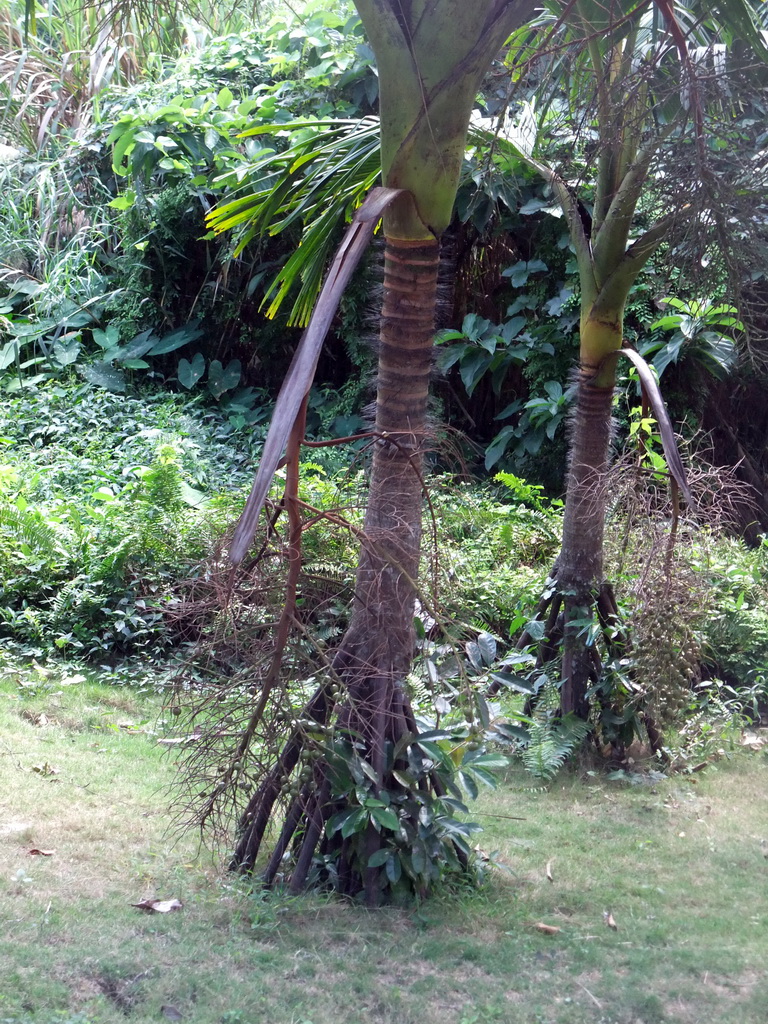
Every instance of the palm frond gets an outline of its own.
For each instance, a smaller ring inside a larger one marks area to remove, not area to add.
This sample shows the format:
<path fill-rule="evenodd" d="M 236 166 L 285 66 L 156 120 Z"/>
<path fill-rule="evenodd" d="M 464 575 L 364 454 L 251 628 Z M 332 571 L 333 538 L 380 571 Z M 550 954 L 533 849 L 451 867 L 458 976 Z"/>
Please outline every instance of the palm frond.
<path fill-rule="evenodd" d="M 234 255 L 239 254 L 253 240 L 266 235 L 275 236 L 294 226 L 302 226 L 301 242 L 267 287 L 264 301 L 269 316 L 273 317 L 298 284 L 299 290 L 292 307 L 289 324 L 307 325 L 320 288 L 323 274 L 338 241 L 340 228 L 351 221 L 353 214 L 380 176 L 379 137 L 379 119 L 370 117 L 360 120 L 295 121 L 277 125 L 259 125 L 242 136 L 274 136 L 278 140 L 287 135 L 289 139 L 288 147 L 279 152 L 266 148 L 253 163 L 238 187 L 236 197 L 218 205 L 208 216 L 208 226 L 218 233 L 235 229 L 239 235 Z"/>

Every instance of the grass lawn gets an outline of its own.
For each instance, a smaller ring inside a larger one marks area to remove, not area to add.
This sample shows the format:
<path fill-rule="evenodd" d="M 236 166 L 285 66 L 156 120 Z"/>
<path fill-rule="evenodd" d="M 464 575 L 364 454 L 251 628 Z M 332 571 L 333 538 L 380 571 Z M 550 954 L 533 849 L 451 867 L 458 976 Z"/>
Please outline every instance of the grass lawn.
<path fill-rule="evenodd" d="M 411 911 L 372 911 L 319 897 L 290 899 L 253 894 L 190 836 L 176 841 L 166 835 L 174 758 L 157 741 L 162 731 L 156 699 L 127 689 L 47 676 L 34 685 L 10 672 L 0 687 L 0 1024 L 105 1024 L 173 1020 L 199 1024 L 583 1024 L 764 1024 L 768 1019 L 768 762 L 765 752 L 738 756 L 699 775 L 628 787 L 596 777 L 563 776 L 546 792 L 531 792 L 529 779 L 516 772 L 475 807 L 483 849 L 496 852 L 509 871 L 493 869 L 484 889 L 446 895 Z M 130 905 L 154 897 L 181 899 L 182 910 L 150 915 Z M 604 913 L 610 912 L 618 929 L 607 926 Z M 560 929 L 547 935 L 537 924 Z"/>

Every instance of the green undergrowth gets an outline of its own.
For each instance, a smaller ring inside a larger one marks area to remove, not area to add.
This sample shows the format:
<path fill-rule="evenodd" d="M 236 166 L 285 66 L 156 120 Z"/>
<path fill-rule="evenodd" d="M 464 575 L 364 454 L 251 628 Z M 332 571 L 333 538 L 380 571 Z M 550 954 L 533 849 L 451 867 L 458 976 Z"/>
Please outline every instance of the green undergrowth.
<path fill-rule="evenodd" d="M 177 642 L 165 613 L 183 594 L 241 510 L 263 439 L 263 428 L 246 427 L 220 407 L 161 391 L 116 395 L 75 381 L 7 394 L 0 420 L 0 633 L 22 653 L 40 659 L 57 654 L 113 663 L 130 652 L 158 658 Z M 434 570 L 425 573 L 425 603 L 436 616 L 507 634 L 522 605 L 531 603 L 556 547 L 559 524 L 558 513 L 520 500 L 518 495 L 438 477 L 429 487 L 435 516 L 424 545 Z M 305 575 L 301 600 L 314 616 L 324 642 L 332 641 L 344 625 L 357 556 L 357 542 L 351 530 L 322 518 L 309 525 L 304 535 Z M 345 449 L 313 450 L 302 468 L 301 497 L 315 508 L 337 512 L 354 529 L 361 527 L 366 498 L 364 460 L 349 466 Z M 278 474 L 274 494 L 278 500 L 282 474 Z"/>
<path fill-rule="evenodd" d="M 236 651 L 244 640 L 261 644 L 261 631 L 281 604 L 286 561 L 270 556 L 242 581 L 243 599 L 229 593 L 226 615 L 215 614 L 224 600 L 226 572 L 215 560 L 217 549 L 241 510 L 260 451 L 264 427 L 244 426 L 236 415 L 207 400 L 148 390 L 121 397 L 80 382 L 72 380 L 7 395 L 0 421 L 0 636 L 22 656 L 42 661 L 62 656 L 115 667 L 128 655 L 156 663 L 187 658 L 196 639 L 220 645 L 222 622 L 230 612 Z M 631 642 L 626 656 L 613 659 L 600 686 L 647 687 L 658 720 L 676 725 L 701 708 L 700 694 L 690 695 L 702 672 L 719 704 L 717 717 L 743 712 L 754 717 L 765 707 L 768 646 L 768 543 L 753 547 L 690 525 L 680 537 L 671 576 L 660 570 L 658 526 L 630 531 L 619 517 L 611 522 L 608 569 Z M 509 669 L 514 643 L 524 630 L 536 641 L 543 637 L 543 624 L 530 623 L 557 555 L 563 508 L 543 496 L 540 488 L 505 472 L 486 482 L 469 482 L 436 472 L 428 479 L 418 617 L 424 634 L 418 671 L 425 682 L 428 713 L 462 677 Z M 297 608 L 318 652 L 331 652 L 346 628 L 357 559 L 357 532 L 362 526 L 367 500 L 364 454 L 334 447 L 308 450 L 301 469 L 301 499 L 320 513 L 307 511 L 303 542 L 304 563 Z M 514 675 L 529 669 L 528 692 L 542 688 L 534 650 L 528 661 L 510 666 Z M 496 653 L 479 667 L 472 661 L 471 647 L 487 634 Z M 217 652 L 225 676 L 243 667 Z M 271 497 L 278 504 L 285 471 L 279 471 Z M 275 555 L 282 551 L 276 533 L 271 539 Z"/>
<path fill-rule="evenodd" d="M 0 690 L 0 891 L 4 925 L 0 942 L 0 1020 L 20 1024 L 109 1024 L 183 1019 L 194 1024 L 332 1024 L 524 1024 L 689 1024 L 712 1019 L 731 1024 L 760 1024 L 768 992 L 764 953 L 768 911 L 768 814 L 764 797 L 768 774 L 765 750 L 728 759 L 692 778 L 617 780 L 585 772 L 560 775 L 548 791 L 531 790 L 529 775 L 510 771 L 498 790 L 474 803 L 471 816 L 485 826 L 479 844 L 492 861 L 480 890 L 454 889 L 411 910 L 369 910 L 318 896 L 295 898 L 254 892 L 222 869 L 223 857 L 199 850 L 196 837 L 168 835 L 175 758 L 155 691 L 103 684 L 95 674 L 79 671 L 53 675 L 7 669 Z M 183 907 L 168 914 L 150 914 L 130 905 L 154 898 L 181 900 Z"/>
<path fill-rule="evenodd" d="M 230 521 L 233 506 L 247 486 L 259 433 L 237 431 L 220 411 L 161 392 L 128 397 L 77 385 L 25 391 L 5 398 L 0 424 L 0 634 L 16 643 L 24 653 L 40 658 L 56 653 L 103 660 L 141 650 L 154 656 L 171 642 L 164 612 L 180 581 L 197 572 Z"/>

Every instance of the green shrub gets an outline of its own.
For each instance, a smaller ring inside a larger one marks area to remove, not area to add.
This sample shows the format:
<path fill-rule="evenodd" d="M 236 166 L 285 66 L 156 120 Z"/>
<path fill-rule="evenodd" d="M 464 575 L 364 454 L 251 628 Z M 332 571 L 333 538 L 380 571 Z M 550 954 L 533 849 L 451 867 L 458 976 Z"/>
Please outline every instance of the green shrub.
<path fill-rule="evenodd" d="M 438 574 L 437 607 L 443 616 L 506 638 L 524 621 L 538 599 L 538 592 L 551 569 L 559 545 L 560 527 L 560 506 L 542 499 L 539 488 L 532 488 L 510 474 L 499 474 L 497 479 L 503 487 L 493 489 L 442 477 L 431 485 L 431 505 L 436 517 L 436 533 L 430 534 L 430 522 L 427 518 L 424 546 L 427 555 L 431 549 Z M 425 566 L 425 586 L 430 577 Z"/>
<path fill-rule="evenodd" d="M 180 583 L 210 551 L 232 516 L 234 506 L 249 480 L 248 447 L 258 439 L 251 430 L 239 437 L 220 411 L 160 394 L 130 400 L 80 386 L 29 390 L 8 399 L 0 425 L 5 462 L 0 468 L 0 632 L 40 654 L 58 651 L 92 657 L 122 654 L 138 648 L 161 648 L 170 642 L 164 610 Z M 226 501 L 208 499 L 226 489 Z"/>
<path fill-rule="evenodd" d="M 764 535 L 758 547 L 751 548 L 734 539 L 722 537 L 694 551 L 693 568 L 707 580 L 711 594 L 710 610 L 701 628 L 701 639 L 704 663 L 710 675 L 736 685 L 746 684 L 768 667 L 768 539 Z"/>

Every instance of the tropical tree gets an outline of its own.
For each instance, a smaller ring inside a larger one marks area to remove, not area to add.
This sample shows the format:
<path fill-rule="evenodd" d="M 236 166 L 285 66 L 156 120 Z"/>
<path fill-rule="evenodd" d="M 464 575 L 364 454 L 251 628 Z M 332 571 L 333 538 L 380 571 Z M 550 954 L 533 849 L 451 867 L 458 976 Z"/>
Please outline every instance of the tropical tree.
<path fill-rule="evenodd" d="M 445 756 L 418 732 L 404 684 L 414 653 L 414 610 L 419 563 L 423 490 L 423 456 L 429 441 L 427 412 L 441 235 L 451 221 L 471 110 L 483 75 L 510 32 L 534 11 L 530 0 L 486 0 L 470 4 L 455 0 L 427 4 L 419 0 L 357 0 L 356 4 L 377 60 L 380 86 L 381 168 L 389 202 L 384 214 L 385 255 L 373 459 L 350 627 L 335 655 L 328 679 L 304 709 L 305 732 L 327 725 L 334 710 L 334 683 L 342 682 L 344 696 L 337 702 L 337 744 L 313 770 L 312 788 L 299 793 L 288 809 L 276 852 L 266 872 L 272 882 L 281 864 L 281 857 L 296 833 L 301 836 L 291 883 L 294 890 L 304 885 L 326 821 L 333 813 L 333 824 L 322 849 L 334 854 L 333 873 L 339 887 L 348 893 L 362 890 L 372 904 L 404 877 L 415 890 L 424 892 L 440 873 L 437 860 L 457 857 L 450 849 L 457 834 L 443 780 L 432 764 Z M 272 773 L 264 779 L 245 812 L 234 865 L 251 871 L 283 780 L 295 767 L 306 738 L 297 730 L 288 741 Z M 253 536 L 263 490 L 244 512 L 231 551 L 235 562 L 243 558 Z M 458 841 L 459 861 L 467 856 L 467 847 Z M 307 382 L 302 383 L 293 399 L 303 399 Z M 299 409 L 296 439 L 304 430 Z M 359 797 L 364 782 L 368 796 Z"/>
<path fill-rule="evenodd" d="M 679 5 L 620 0 L 607 6 L 580 0 L 570 3 L 553 2 L 535 25 L 519 28 L 510 51 L 516 79 L 521 64 L 530 66 L 539 80 L 547 81 L 540 40 L 548 40 L 551 89 L 538 88 L 544 133 L 555 121 L 554 112 L 570 106 L 571 120 L 582 122 L 586 164 L 559 172 L 539 157 L 534 147 L 538 124 L 534 104 L 526 104 L 510 140 L 501 135 L 490 142 L 495 161 L 503 163 L 505 148 L 517 161 L 521 155 L 545 178 L 566 215 L 580 281 L 580 349 L 562 551 L 556 567 L 557 587 L 542 610 L 554 626 L 563 609 L 562 710 L 588 716 L 587 682 L 595 673 L 596 650 L 588 623 L 596 602 L 603 621 L 615 617 L 615 602 L 603 576 L 603 541 L 611 414 L 617 359 L 623 350 L 624 307 L 636 277 L 675 230 L 707 218 L 723 223 L 713 193 L 711 167 L 705 144 L 704 112 L 707 104 L 722 105 L 723 44 L 740 37 L 760 53 L 765 49 L 748 4 L 735 0 L 719 7 L 716 20 Z M 270 188 L 222 207 L 214 216 L 219 227 L 233 226 L 258 211 L 250 230 L 262 229 L 277 210 L 286 224 L 300 211 L 311 220 L 336 180 L 329 170 L 337 153 L 344 185 L 334 197 L 338 208 L 356 201 L 373 172 L 365 133 L 352 125 L 336 126 L 333 142 L 303 138 L 282 157 L 289 169 L 277 189 L 283 205 L 274 202 Z M 313 240 L 276 282 L 277 302 L 328 232 L 323 212 L 309 226 L 306 237 Z M 673 450 L 673 437 L 651 378 L 646 377 L 662 419 L 670 467 L 685 490 L 684 474 Z M 297 309 L 300 316 L 311 299 L 316 278 L 307 273 Z M 293 203 L 285 198 L 292 192 L 300 197 Z"/>
<path fill-rule="evenodd" d="M 597 153 L 593 165 L 574 171 L 575 181 L 534 156 L 538 126 L 532 104 L 525 105 L 522 117 L 510 134 L 512 152 L 523 157 L 546 179 L 566 218 L 580 283 L 579 363 L 576 379 L 562 545 L 554 572 L 557 587 L 542 607 L 552 630 L 562 609 L 561 709 L 586 719 L 589 713 L 587 690 L 599 667 L 590 623 L 595 607 L 603 624 L 616 621 L 617 607 L 604 573 L 603 556 L 612 407 L 618 359 L 622 352 L 642 367 L 639 355 L 624 345 L 624 309 L 632 287 L 643 268 L 673 232 L 680 238 L 681 226 L 712 217 L 711 169 L 705 141 L 705 105 L 722 105 L 724 90 L 710 85 L 711 77 L 724 77 L 723 43 L 712 24 L 686 26 L 682 16 L 692 20 L 692 12 L 661 2 L 654 5 L 619 0 L 607 8 L 585 0 L 566 5 L 557 3 L 552 10 L 563 17 L 563 41 L 580 49 L 567 79 L 557 78 L 555 87 L 561 100 L 587 84 L 592 94 L 586 106 L 591 149 Z M 669 423 L 653 379 L 643 367 L 643 382 L 660 420 L 671 476 L 691 501 Z M 759 49 L 763 46 L 746 7 L 735 2 L 718 13 L 735 21 L 737 30 Z M 586 108 L 581 92 L 578 117 L 583 121 Z M 544 124 L 553 117 L 545 102 Z"/>

